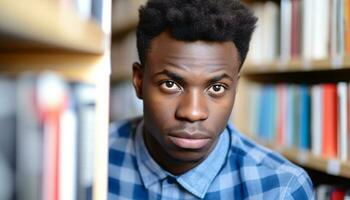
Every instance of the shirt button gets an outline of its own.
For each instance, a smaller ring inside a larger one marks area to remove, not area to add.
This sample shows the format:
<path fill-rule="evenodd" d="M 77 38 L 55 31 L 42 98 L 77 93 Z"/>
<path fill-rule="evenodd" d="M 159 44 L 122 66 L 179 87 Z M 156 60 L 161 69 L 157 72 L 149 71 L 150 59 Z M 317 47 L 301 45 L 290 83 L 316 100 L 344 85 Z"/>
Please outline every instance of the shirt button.
<path fill-rule="evenodd" d="M 168 177 L 167 180 L 167 181 L 168 184 L 172 184 L 176 183 L 176 179 L 172 177 Z"/>

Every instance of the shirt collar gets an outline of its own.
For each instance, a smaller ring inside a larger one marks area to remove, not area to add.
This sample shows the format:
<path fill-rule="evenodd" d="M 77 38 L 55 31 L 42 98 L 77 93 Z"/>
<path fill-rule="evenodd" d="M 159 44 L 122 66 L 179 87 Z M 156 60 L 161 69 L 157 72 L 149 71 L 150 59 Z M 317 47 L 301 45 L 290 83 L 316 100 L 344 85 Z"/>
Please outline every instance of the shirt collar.
<path fill-rule="evenodd" d="M 178 177 L 177 180 L 183 187 L 196 196 L 200 198 L 204 198 L 204 197 L 207 192 L 210 185 L 219 172 L 226 160 L 229 147 L 230 143 L 229 134 L 226 128 L 220 136 L 219 140 L 213 151 L 209 155 L 205 160 L 193 169 Z"/>
<path fill-rule="evenodd" d="M 153 159 L 149 153 L 144 142 L 143 135 L 143 121 L 137 126 L 136 141 L 136 146 L 135 146 L 137 162 L 139 169 L 141 177 L 146 188 L 148 188 L 152 185 L 164 179 L 168 176 L 174 177 L 180 185 L 186 189 L 187 191 L 200 198 L 203 198 L 207 192 L 210 185 L 221 169 L 225 162 L 230 144 L 230 137 L 227 127 L 220 136 L 217 144 L 214 149 L 204 161 L 194 168 L 186 173 L 179 176 L 173 176 L 161 168 Z"/>

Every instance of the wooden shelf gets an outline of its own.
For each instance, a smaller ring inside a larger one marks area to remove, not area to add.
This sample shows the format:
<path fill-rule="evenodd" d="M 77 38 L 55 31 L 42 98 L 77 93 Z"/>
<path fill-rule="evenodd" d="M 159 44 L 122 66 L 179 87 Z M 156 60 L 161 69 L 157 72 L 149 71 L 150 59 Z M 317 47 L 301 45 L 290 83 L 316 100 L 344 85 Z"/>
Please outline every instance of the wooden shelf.
<path fill-rule="evenodd" d="M 330 59 L 312 61 L 307 63 L 307 62 L 299 60 L 294 60 L 286 64 L 277 61 L 269 63 L 264 63 L 259 65 L 253 65 L 248 63 L 242 67 L 242 76 L 252 81 L 256 82 L 272 84 L 283 83 L 308 84 L 312 84 L 338 82 L 348 82 L 350 75 L 350 56 L 345 56 L 347 57 L 343 57 L 336 62 Z"/>
<path fill-rule="evenodd" d="M 97 55 L 73 54 L 71 53 L 67 54 L 33 53 L 26 53 L 22 54 L 14 53 L 6 53 L 0 54 L 0 74 L 4 74 L 8 75 L 13 76 L 26 72 L 37 73 L 45 71 L 52 71 L 57 72 L 67 79 L 71 81 L 76 81 L 90 83 L 94 83 L 96 80 L 96 76 L 97 72 L 101 66 L 98 64 L 101 60 L 101 56 Z"/>
<path fill-rule="evenodd" d="M 280 153 L 288 159 L 293 162 L 299 165 L 327 173 L 333 175 L 340 176 L 346 178 L 350 178 L 350 161 L 343 162 L 339 160 L 335 159 L 329 159 L 318 156 L 313 155 L 310 151 L 304 151 L 300 150 L 297 148 L 279 148 L 274 145 L 273 144 L 259 141 L 257 142 L 265 146 L 270 149 L 271 149 Z"/>
<path fill-rule="evenodd" d="M 51 1 L 29 0 L 24 1 L 0 0 L 0 50 L 5 51 L 12 50 L 43 49 L 76 51 L 85 53 L 100 54 L 105 50 L 105 35 L 99 25 L 92 20 L 83 20 L 71 9 L 60 6 L 58 1 Z"/>
<path fill-rule="evenodd" d="M 245 63 L 242 69 L 244 73 L 248 74 L 271 73 L 279 73 L 300 72 L 304 72 L 318 70 L 328 70 L 333 69 L 350 68 L 350 56 L 345 56 L 338 59 L 331 59 L 313 60 L 309 61 L 300 59 L 294 59 L 287 63 L 277 60 L 271 62 L 263 63 L 255 64 L 257 63 L 248 63 L 250 62 Z"/>

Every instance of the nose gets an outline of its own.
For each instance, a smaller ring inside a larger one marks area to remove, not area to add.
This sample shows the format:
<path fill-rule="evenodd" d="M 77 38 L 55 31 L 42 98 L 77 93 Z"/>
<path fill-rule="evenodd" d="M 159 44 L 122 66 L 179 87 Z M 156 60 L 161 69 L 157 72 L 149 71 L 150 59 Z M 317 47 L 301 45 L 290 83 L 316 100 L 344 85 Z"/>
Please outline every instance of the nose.
<path fill-rule="evenodd" d="M 189 122 L 202 121 L 207 119 L 209 114 L 206 99 L 204 95 L 202 94 L 200 90 L 192 90 L 194 91 L 189 91 L 185 93 L 181 99 L 181 102 L 179 103 L 175 114 L 177 119 L 189 121 Z"/>

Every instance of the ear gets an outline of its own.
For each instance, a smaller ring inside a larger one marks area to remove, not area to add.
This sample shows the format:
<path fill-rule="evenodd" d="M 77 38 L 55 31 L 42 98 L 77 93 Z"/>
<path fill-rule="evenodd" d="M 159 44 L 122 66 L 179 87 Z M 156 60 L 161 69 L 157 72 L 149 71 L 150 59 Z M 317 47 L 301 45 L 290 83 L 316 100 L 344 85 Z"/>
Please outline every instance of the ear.
<path fill-rule="evenodd" d="M 133 65 L 133 71 L 132 80 L 133 84 L 136 94 L 139 99 L 143 99 L 142 94 L 143 73 L 143 69 L 141 68 L 141 64 L 135 62 Z"/>

